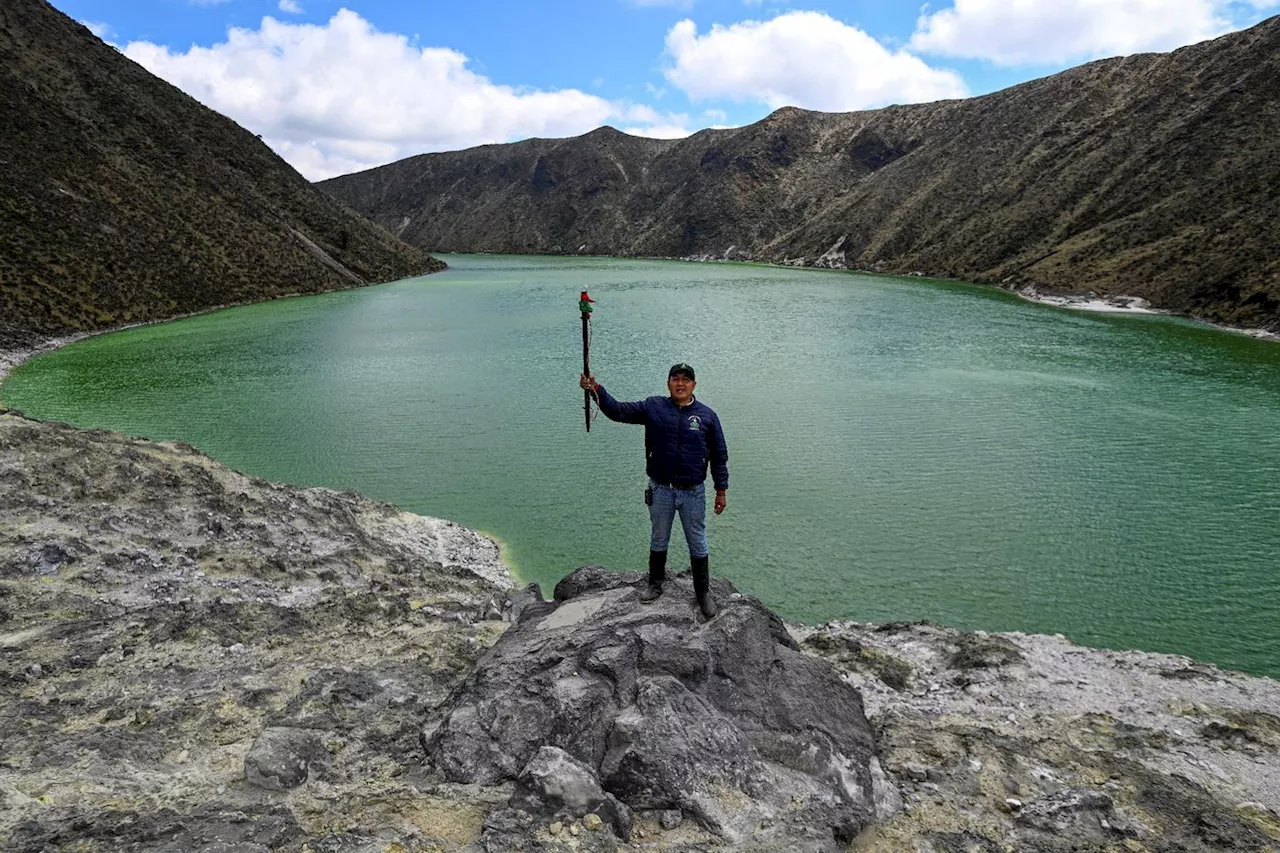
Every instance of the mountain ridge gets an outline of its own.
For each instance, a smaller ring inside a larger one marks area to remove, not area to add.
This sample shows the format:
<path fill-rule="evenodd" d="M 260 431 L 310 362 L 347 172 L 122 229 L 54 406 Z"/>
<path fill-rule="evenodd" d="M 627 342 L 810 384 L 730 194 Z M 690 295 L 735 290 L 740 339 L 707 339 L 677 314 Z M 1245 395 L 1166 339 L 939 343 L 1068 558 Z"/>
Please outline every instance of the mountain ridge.
<path fill-rule="evenodd" d="M 398 240 L 312 186 L 249 131 L 155 77 L 42 0 L 8 0 L 0 10 L 0 176 L 0 332 L 5 342 L 105 329 L 169 318 L 225 305 L 394 279 L 444 268 L 440 261 Z"/>
<path fill-rule="evenodd" d="M 1280 239 L 1268 225 L 1280 217 L 1280 143 L 1270 131 L 1280 120 L 1280 16 L 1249 29 L 1169 53 L 1100 60 L 980 97 L 849 113 L 820 113 L 787 106 L 747 128 L 705 130 L 680 140 L 650 140 L 603 128 L 567 140 L 538 139 L 414 157 L 318 184 L 412 243 L 434 251 L 581 254 L 745 260 L 928 275 L 1015 287 L 1144 297 L 1158 307 L 1233 326 L 1280 330 Z"/>

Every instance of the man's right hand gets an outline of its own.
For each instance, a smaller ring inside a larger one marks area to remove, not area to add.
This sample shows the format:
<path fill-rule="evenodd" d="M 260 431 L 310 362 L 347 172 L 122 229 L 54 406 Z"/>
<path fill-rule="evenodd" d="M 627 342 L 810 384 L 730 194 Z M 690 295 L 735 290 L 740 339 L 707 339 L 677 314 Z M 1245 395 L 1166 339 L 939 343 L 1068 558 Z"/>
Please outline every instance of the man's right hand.
<path fill-rule="evenodd" d="M 600 386 L 593 375 L 588 376 L 587 374 L 583 373 L 580 377 L 580 386 L 583 390 L 594 391 Z"/>

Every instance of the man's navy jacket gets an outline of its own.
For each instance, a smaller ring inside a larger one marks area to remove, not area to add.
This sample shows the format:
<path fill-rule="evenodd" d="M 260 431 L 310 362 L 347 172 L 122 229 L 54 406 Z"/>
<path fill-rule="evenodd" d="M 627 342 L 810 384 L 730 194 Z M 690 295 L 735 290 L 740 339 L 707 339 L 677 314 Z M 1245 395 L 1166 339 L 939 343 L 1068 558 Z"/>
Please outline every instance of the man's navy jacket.
<path fill-rule="evenodd" d="M 646 471 L 651 480 L 663 485 L 688 488 L 704 483 L 709 463 L 715 490 L 728 489 L 727 447 L 719 419 L 713 410 L 695 399 L 681 409 L 670 396 L 654 396 L 637 402 L 619 402 L 601 386 L 597 386 L 600 411 L 613 421 L 645 425 Z"/>

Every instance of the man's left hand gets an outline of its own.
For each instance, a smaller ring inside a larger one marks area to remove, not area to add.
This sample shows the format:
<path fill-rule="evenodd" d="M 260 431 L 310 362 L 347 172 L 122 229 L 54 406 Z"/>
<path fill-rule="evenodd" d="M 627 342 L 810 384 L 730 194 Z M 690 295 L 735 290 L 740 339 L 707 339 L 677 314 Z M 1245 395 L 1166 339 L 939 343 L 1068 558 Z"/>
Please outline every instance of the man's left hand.
<path fill-rule="evenodd" d="M 718 515 L 724 511 L 727 505 L 727 493 L 717 493 L 714 502 L 714 512 Z"/>

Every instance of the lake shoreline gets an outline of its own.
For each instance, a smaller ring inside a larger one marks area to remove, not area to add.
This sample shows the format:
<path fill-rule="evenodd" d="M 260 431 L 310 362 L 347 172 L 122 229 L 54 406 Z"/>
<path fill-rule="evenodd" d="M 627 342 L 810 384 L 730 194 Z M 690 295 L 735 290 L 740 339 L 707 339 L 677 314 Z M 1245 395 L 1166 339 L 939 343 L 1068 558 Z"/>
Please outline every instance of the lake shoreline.
<path fill-rule="evenodd" d="M 1125 295 L 1115 296 L 1100 296 L 1092 292 L 1082 294 L 1065 292 L 1047 292 L 1033 286 L 1025 286 L 1012 291 L 1017 295 L 1030 302 L 1082 311 L 1100 313 L 1141 314 L 1175 316 L 1172 312 L 1151 307 L 1150 303 L 1143 298 Z"/>
<path fill-rule="evenodd" d="M 177 321 L 228 308 L 258 303 L 243 302 L 217 306 L 200 311 L 156 320 L 120 325 L 91 331 L 77 332 L 65 335 L 36 335 L 36 342 L 16 347 L 6 347 L 0 343 L 0 407 L 3 406 L 2 386 L 5 380 L 18 368 L 32 359 L 52 352 L 74 343 L 91 338 L 127 330 Z"/>
<path fill-rule="evenodd" d="M 263 301 L 276 301 L 268 300 L 237 302 L 215 306 L 199 311 L 154 320 L 125 324 L 89 331 L 77 332 L 64 335 L 36 335 L 36 342 L 16 347 L 6 347 L 0 343 L 0 387 L 12 372 L 29 360 L 86 339 L 128 330 L 167 323 L 190 318 L 229 308 L 258 304 Z M 318 294 L 291 294 L 275 298 L 282 299 Z M 0 393 L 0 405 L 4 402 Z"/>
<path fill-rule="evenodd" d="M 1032 284 L 1015 287 L 994 283 L 979 282 L 932 275 L 924 272 L 888 273 L 876 270 L 839 266 L 805 266 L 784 262 L 773 263 L 742 258 L 705 256 L 638 258 L 649 260 L 671 260 L 698 263 L 712 263 L 758 265 L 790 269 L 811 269 L 832 272 L 845 272 L 889 278 L 915 278 L 993 289 L 1012 294 L 1033 303 L 1091 313 L 1160 315 L 1184 319 L 1216 329 L 1272 342 L 1280 342 L 1280 333 L 1261 328 L 1234 327 L 1166 309 L 1155 308 L 1144 298 L 1126 295 L 1101 296 L 1092 291 L 1084 292 L 1045 289 Z"/>
<path fill-rule="evenodd" d="M 38 356 L 52 352 L 62 347 L 95 334 L 104 334 L 110 331 L 118 331 L 123 329 L 113 329 L 102 332 L 86 333 L 67 336 L 45 338 L 34 344 L 30 344 L 22 347 L 0 347 L 0 385 L 4 382 L 13 371 L 28 361 Z M 0 405 L 4 398 L 0 395 Z"/>
<path fill-rule="evenodd" d="M 1094 293 L 1049 292 L 1029 285 L 1011 291 L 1023 299 L 1034 303 L 1092 313 L 1159 315 L 1187 319 L 1223 331 L 1239 334 L 1267 341 L 1280 342 L 1280 334 L 1263 329 L 1234 327 L 1202 320 L 1191 316 L 1153 307 L 1143 298 L 1125 295 L 1109 296 L 1100 296 Z"/>
<path fill-rule="evenodd" d="M 157 319 L 118 325 L 90 331 L 75 332 L 64 335 L 49 335 L 27 332 L 36 342 L 11 347 L 0 342 L 0 388 L 11 373 L 27 361 L 85 339 L 132 329 L 162 324 L 199 316 L 230 308 L 273 302 L 279 300 L 337 292 L 337 290 L 290 293 L 265 299 L 240 301 L 212 306 L 196 311 Z M 345 288 L 351 290 L 363 287 L 370 287 L 391 282 L 369 282 Z M 0 408 L 3 408 L 3 397 L 0 389 Z M 435 274 L 431 271 L 411 278 Z M 435 272 L 443 272 L 448 270 L 447 264 L 444 269 Z"/>

